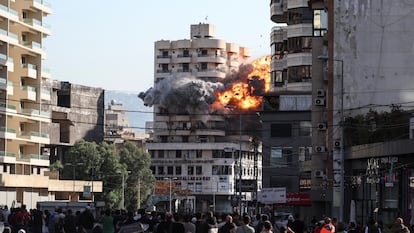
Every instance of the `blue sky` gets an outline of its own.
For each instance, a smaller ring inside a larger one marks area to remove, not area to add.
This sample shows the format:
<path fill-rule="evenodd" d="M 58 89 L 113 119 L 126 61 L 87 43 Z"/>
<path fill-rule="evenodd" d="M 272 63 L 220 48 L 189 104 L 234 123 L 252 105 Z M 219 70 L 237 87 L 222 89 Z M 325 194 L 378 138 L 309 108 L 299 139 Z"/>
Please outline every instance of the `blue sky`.
<path fill-rule="evenodd" d="M 236 0 L 216 0 L 202 1 L 192 0 L 145 1 L 133 0 L 113 1 L 89 0 L 51 1 L 53 13 L 45 18 L 45 22 L 51 26 L 52 35 L 44 40 L 44 44 L 47 57 L 43 64 L 51 70 L 53 79 L 112 90 L 135 92 L 145 91 L 153 85 L 154 42 L 163 39 L 169 40 L 190 39 L 190 24 L 208 23 L 216 25 L 216 37 L 252 49 L 252 59 L 266 55 L 270 53 L 269 41 L 271 28 L 275 25 L 270 21 L 270 1 Z"/>

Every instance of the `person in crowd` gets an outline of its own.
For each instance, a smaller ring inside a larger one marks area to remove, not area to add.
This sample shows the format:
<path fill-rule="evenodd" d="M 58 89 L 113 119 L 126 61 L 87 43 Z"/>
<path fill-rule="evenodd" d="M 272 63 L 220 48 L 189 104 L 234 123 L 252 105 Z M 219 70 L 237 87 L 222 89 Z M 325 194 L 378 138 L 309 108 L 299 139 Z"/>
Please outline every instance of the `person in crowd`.
<path fill-rule="evenodd" d="M 268 220 L 267 220 L 263 222 L 263 227 L 261 233 L 273 233 L 273 227 L 270 221 Z"/>
<path fill-rule="evenodd" d="M 368 221 L 366 226 L 364 230 L 364 233 L 381 233 L 381 229 L 378 226 L 377 222 L 372 218 L 371 217 Z"/>
<path fill-rule="evenodd" d="M 168 233 L 170 230 L 170 225 L 172 225 L 172 221 L 173 217 L 171 213 L 166 213 L 164 217 L 165 218 L 162 218 L 158 225 L 157 224 L 156 229 L 154 229 L 156 233 Z"/>
<path fill-rule="evenodd" d="M 233 219 L 231 215 L 226 215 L 224 220 L 225 224 L 219 228 L 218 233 L 235 233 L 236 231 L 237 226 L 236 225 L 233 221 Z"/>
<path fill-rule="evenodd" d="M 186 233 L 194 233 L 196 232 L 196 228 L 195 224 L 191 221 L 191 216 L 189 215 L 185 215 L 184 218 L 184 228 Z"/>
<path fill-rule="evenodd" d="M 357 231 L 357 226 L 355 222 L 350 222 L 348 227 L 347 229 L 347 233 L 359 233 L 358 229 Z"/>
<path fill-rule="evenodd" d="M 249 215 L 244 215 L 243 218 L 243 225 L 237 227 L 236 229 L 236 233 L 254 233 L 256 229 L 250 226 L 251 222 L 251 219 Z"/>
<path fill-rule="evenodd" d="M 260 233 L 262 231 L 264 222 L 269 220 L 269 216 L 265 214 L 261 214 L 260 220 L 257 224 L 255 228 L 255 233 Z"/>
<path fill-rule="evenodd" d="M 67 209 L 66 214 L 64 218 L 64 232 L 67 233 L 76 233 L 77 231 L 76 227 L 76 223 L 75 216 L 72 210 L 73 209 Z"/>
<path fill-rule="evenodd" d="M 80 214 L 78 221 L 79 219 L 79 225 L 88 233 L 92 233 L 93 228 L 94 226 L 95 218 L 92 213 L 89 206 Z"/>
<path fill-rule="evenodd" d="M 404 225 L 404 221 L 401 217 L 397 217 L 399 218 L 396 218 L 393 225 L 391 226 L 390 231 L 392 233 L 410 233 L 410 229 L 406 226 Z"/>
<path fill-rule="evenodd" d="M 304 221 L 300 219 L 300 217 L 299 213 L 296 213 L 293 221 L 290 227 L 295 233 L 304 233 L 306 225 Z"/>
<path fill-rule="evenodd" d="M 111 210 L 110 209 L 106 209 L 104 213 L 104 215 L 101 220 L 102 228 L 103 233 L 114 233 L 114 219 L 111 214 Z"/>
<path fill-rule="evenodd" d="M 325 217 L 324 220 L 323 225 L 321 227 L 319 232 L 322 233 L 335 233 L 335 228 L 333 224 L 332 223 L 332 219 L 328 217 Z"/>

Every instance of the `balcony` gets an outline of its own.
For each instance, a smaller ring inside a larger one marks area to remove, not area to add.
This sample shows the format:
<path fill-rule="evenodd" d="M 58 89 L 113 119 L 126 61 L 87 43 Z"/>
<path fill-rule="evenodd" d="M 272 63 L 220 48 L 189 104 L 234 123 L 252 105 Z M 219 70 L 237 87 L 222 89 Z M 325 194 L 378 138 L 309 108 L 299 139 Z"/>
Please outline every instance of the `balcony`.
<path fill-rule="evenodd" d="M 41 89 L 41 99 L 43 100 L 50 101 L 51 99 L 51 92 L 49 90 Z"/>
<path fill-rule="evenodd" d="M 0 29 L 0 40 L 4 41 L 8 43 L 16 45 L 20 43 L 18 41 L 18 37 L 17 35 L 7 31 L 3 29 Z"/>
<path fill-rule="evenodd" d="M 16 139 L 16 130 L 11 128 L 1 127 L 0 128 L 0 138 L 9 139 Z"/>
<path fill-rule="evenodd" d="M 9 57 L 8 58 L 6 64 L 7 68 L 8 66 L 8 71 L 10 72 L 14 72 L 14 63 L 13 58 Z"/>
<path fill-rule="evenodd" d="M 45 24 L 39 20 L 32 18 L 25 18 L 24 17 L 23 22 L 31 26 L 36 30 L 41 32 L 47 35 L 50 35 L 51 33 L 50 26 L 46 24 Z"/>
<path fill-rule="evenodd" d="M 50 112 L 41 111 L 36 109 L 32 109 L 26 108 L 25 109 L 21 109 L 20 113 L 24 115 L 29 116 L 33 118 L 34 118 L 34 120 L 45 122 L 51 122 Z"/>
<path fill-rule="evenodd" d="M 215 69 L 200 69 L 195 71 L 197 71 L 197 77 L 212 77 L 221 78 L 225 78 L 226 73 L 225 70 Z"/>
<path fill-rule="evenodd" d="M 49 68 L 42 67 L 41 71 L 41 75 L 43 78 L 47 78 L 50 79 L 51 77 L 51 73 Z"/>
<path fill-rule="evenodd" d="M 32 6 L 31 4 L 32 7 L 42 11 L 43 13 L 50 14 L 52 13 L 52 9 L 51 5 L 48 1 L 42 0 L 27 0 L 25 1 L 31 2 Z"/>
<path fill-rule="evenodd" d="M 49 156 L 37 154 L 29 154 L 31 163 L 36 165 L 43 166 L 48 166 L 50 165 Z"/>
<path fill-rule="evenodd" d="M 6 6 L 0 4 L 0 15 L 6 18 L 11 19 L 15 21 L 19 21 L 18 12 L 10 8 L 9 8 Z"/>
<path fill-rule="evenodd" d="M 7 90 L 7 79 L 2 77 L 0 77 L 0 90 Z"/>
<path fill-rule="evenodd" d="M 165 64 L 167 63 L 171 63 L 171 55 L 160 55 L 156 56 L 157 60 L 156 58 L 156 63 L 161 63 Z"/>
<path fill-rule="evenodd" d="M 43 56 L 44 54 L 45 56 L 45 53 L 42 48 L 42 45 L 40 43 L 33 41 L 29 42 L 25 41 L 21 44 L 24 46 L 29 48 L 34 52 L 39 54 Z"/>
<path fill-rule="evenodd" d="M 49 135 L 47 134 L 45 134 L 38 132 L 33 131 L 27 132 L 24 131 L 20 133 L 20 135 L 19 139 L 26 139 L 31 142 L 34 142 L 42 144 L 49 144 L 50 142 Z"/>
<path fill-rule="evenodd" d="M 22 86 L 21 89 L 21 98 L 24 99 L 29 100 L 36 101 L 36 88 L 31 86 Z"/>
<path fill-rule="evenodd" d="M 17 113 L 16 106 L 14 105 L 7 104 L 4 102 L 0 102 L 0 111 L 10 113 Z"/>
<path fill-rule="evenodd" d="M 15 163 L 16 159 L 16 157 L 15 153 L 12 152 L 0 151 L 0 162 L 5 163 Z"/>
<path fill-rule="evenodd" d="M 0 183 L 1 181 L 3 187 L 12 187 L 14 188 L 18 187 L 23 187 L 44 188 L 48 188 L 49 184 L 49 177 L 47 176 L 35 175 L 23 175 L 2 173 L 1 175 L 0 173 Z"/>
<path fill-rule="evenodd" d="M 7 94 L 10 95 L 14 95 L 14 91 L 13 82 L 9 81 L 7 81 Z"/>
<path fill-rule="evenodd" d="M 196 58 L 194 62 L 199 63 L 197 62 L 204 63 L 213 63 L 226 64 L 226 57 L 223 55 L 213 55 L 209 54 L 203 55 L 205 54 L 199 54 L 197 58 Z"/>
<path fill-rule="evenodd" d="M 22 75 L 25 77 L 29 77 L 35 79 L 37 79 L 37 66 L 32 64 L 26 63 L 27 64 L 22 64 L 22 66 L 21 66 L 23 70 Z"/>

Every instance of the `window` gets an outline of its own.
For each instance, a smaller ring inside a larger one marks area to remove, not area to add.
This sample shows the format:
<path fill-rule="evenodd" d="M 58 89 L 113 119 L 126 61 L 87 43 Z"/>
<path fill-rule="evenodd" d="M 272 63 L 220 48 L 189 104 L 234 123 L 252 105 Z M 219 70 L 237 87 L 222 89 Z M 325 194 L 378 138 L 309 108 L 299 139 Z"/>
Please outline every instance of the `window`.
<path fill-rule="evenodd" d="M 327 32 L 328 24 L 327 19 L 327 13 L 324 9 L 313 10 L 313 36 L 324 36 Z"/>
<path fill-rule="evenodd" d="M 195 192 L 202 192 L 202 183 L 197 182 L 195 185 Z"/>
<path fill-rule="evenodd" d="M 164 167 L 160 166 L 158 168 L 158 175 L 164 175 Z"/>
<path fill-rule="evenodd" d="M 189 56 L 189 51 L 190 50 L 187 49 L 183 50 L 183 57 L 189 57 L 190 55 Z"/>
<path fill-rule="evenodd" d="M 173 175 L 173 166 L 168 166 L 167 169 L 167 174 L 169 175 Z"/>
<path fill-rule="evenodd" d="M 202 50 L 201 51 L 201 56 L 208 56 L 208 51 L 204 49 Z"/>
<path fill-rule="evenodd" d="M 164 158 L 164 151 L 163 150 L 159 150 L 158 153 L 158 158 Z"/>
<path fill-rule="evenodd" d="M 271 124 L 271 133 L 270 137 L 291 137 L 292 135 L 292 125 L 290 124 Z"/>
<path fill-rule="evenodd" d="M 168 51 L 162 51 L 162 58 L 169 58 Z"/>
<path fill-rule="evenodd" d="M 194 167 L 193 166 L 189 166 L 187 169 L 187 175 L 194 175 Z"/>
<path fill-rule="evenodd" d="M 289 9 L 288 16 L 288 24 L 293 25 L 293 24 L 312 23 L 313 15 L 310 9 L 306 7 L 305 8 L 301 8 Z"/>
<path fill-rule="evenodd" d="M 287 43 L 288 51 L 291 52 L 299 52 L 310 51 L 310 50 L 312 47 L 312 38 L 310 37 L 290 37 L 292 38 L 288 38 L 288 45 Z"/>
<path fill-rule="evenodd" d="M 175 175 L 181 175 L 182 172 L 181 167 L 182 166 L 176 166 L 175 169 Z"/>
<path fill-rule="evenodd" d="M 162 72 L 168 72 L 169 71 L 168 66 L 168 64 L 161 64 L 162 70 Z"/>
<path fill-rule="evenodd" d="M 208 66 L 209 65 L 205 62 L 201 62 L 203 63 L 200 63 L 200 70 L 205 71 L 207 70 Z"/>
<path fill-rule="evenodd" d="M 176 150 L 176 153 L 175 157 L 178 158 L 182 158 L 182 151 L 180 150 Z"/>
<path fill-rule="evenodd" d="M 189 63 L 183 63 L 182 66 L 182 71 L 185 72 L 189 72 Z"/>
<path fill-rule="evenodd" d="M 196 166 L 196 175 L 202 175 L 202 166 Z"/>
<path fill-rule="evenodd" d="M 196 150 L 196 158 L 202 158 L 202 150 Z"/>
<path fill-rule="evenodd" d="M 293 66 L 288 68 L 288 81 L 289 83 L 300 82 L 309 81 L 310 78 L 311 80 L 312 74 L 312 66 L 302 65 L 304 66 Z"/>
<path fill-rule="evenodd" d="M 291 162 L 293 162 L 293 153 L 292 148 L 286 147 L 272 147 L 271 150 L 271 155 L 270 159 L 271 167 L 289 167 L 295 165 Z"/>
<path fill-rule="evenodd" d="M 192 192 L 196 191 L 194 189 L 194 183 L 188 183 L 187 185 L 187 189 L 192 191 Z"/>
<path fill-rule="evenodd" d="M 311 159 L 311 152 L 310 147 L 299 147 L 299 161 L 310 161 Z"/>
<path fill-rule="evenodd" d="M 188 136 L 182 136 L 182 142 L 188 142 L 189 138 Z"/>
<path fill-rule="evenodd" d="M 301 121 L 300 123 L 299 132 L 299 136 L 311 136 L 312 126 L 311 122 L 309 121 Z"/>

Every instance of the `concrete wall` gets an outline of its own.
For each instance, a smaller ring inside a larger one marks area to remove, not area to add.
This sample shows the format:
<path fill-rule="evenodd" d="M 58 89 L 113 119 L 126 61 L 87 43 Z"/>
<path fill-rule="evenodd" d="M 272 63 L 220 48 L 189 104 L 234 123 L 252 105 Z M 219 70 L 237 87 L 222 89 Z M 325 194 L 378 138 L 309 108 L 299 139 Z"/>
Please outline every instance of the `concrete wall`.
<path fill-rule="evenodd" d="M 359 109 L 351 112 L 355 114 L 368 111 L 370 106 L 377 110 L 379 105 L 399 104 L 413 100 L 414 94 L 411 90 L 414 88 L 412 77 L 414 64 L 413 51 L 414 32 L 412 26 L 414 11 L 414 4 L 405 0 L 386 1 L 352 0 L 342 1 L 336 0 L 334 6 L 334 59 L 342 60 L 344 65 L 343 77 L 344 81 L 344 104 L 345 114 L 349 113 L 348 108 Z M 339 70 L 335 75 L 334 79 L 341 79 Z M 385 111 L 390 109 L 386 106 Z"/>

